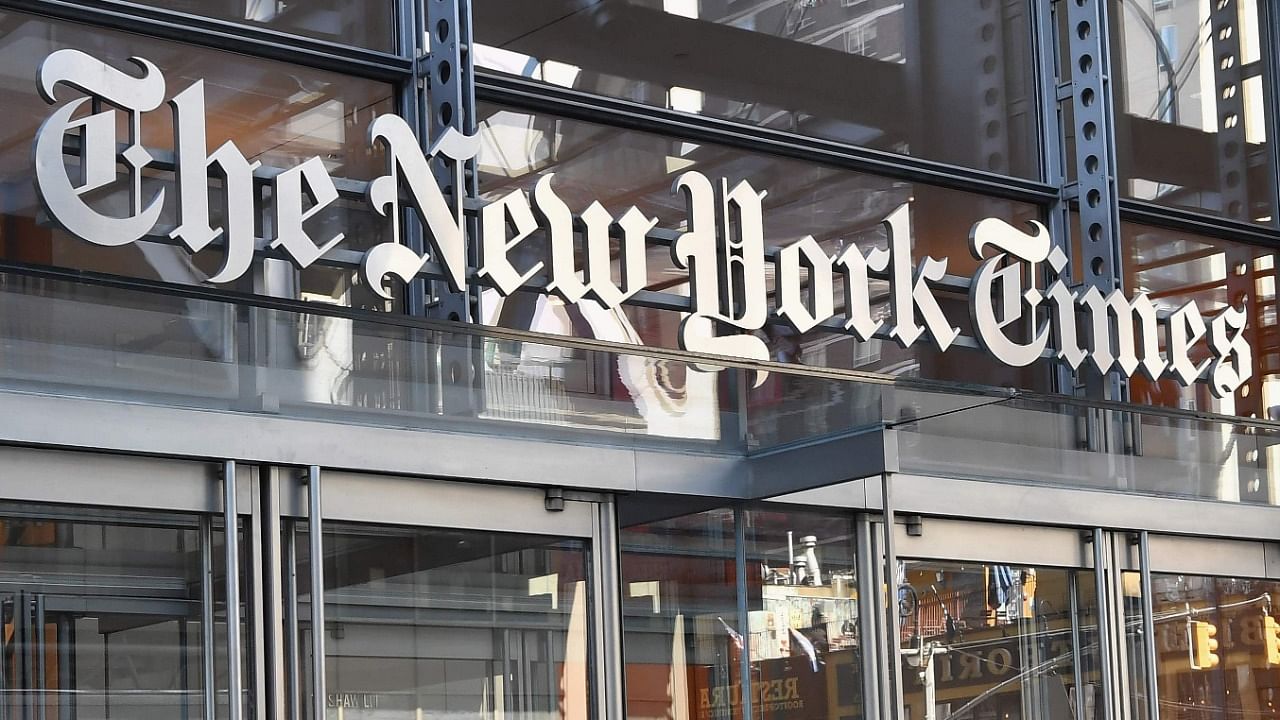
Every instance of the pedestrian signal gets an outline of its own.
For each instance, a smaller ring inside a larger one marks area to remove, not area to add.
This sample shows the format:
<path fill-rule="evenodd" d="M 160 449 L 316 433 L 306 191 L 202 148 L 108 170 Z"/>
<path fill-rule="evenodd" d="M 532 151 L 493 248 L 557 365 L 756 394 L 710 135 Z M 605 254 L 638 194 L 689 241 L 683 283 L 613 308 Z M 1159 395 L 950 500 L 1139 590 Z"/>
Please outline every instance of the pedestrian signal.
<path fill-rule="evenodd" d="M 1200 670 L 1215 668 L 1221 662 L 1217 652 L 1219 644 L 1215 637 L 1217 633 L 1217 627 L 1212 623 L 1201 621 L 1189 621 L 1190 643 L 1189 651 L 1192 669 Z"/>

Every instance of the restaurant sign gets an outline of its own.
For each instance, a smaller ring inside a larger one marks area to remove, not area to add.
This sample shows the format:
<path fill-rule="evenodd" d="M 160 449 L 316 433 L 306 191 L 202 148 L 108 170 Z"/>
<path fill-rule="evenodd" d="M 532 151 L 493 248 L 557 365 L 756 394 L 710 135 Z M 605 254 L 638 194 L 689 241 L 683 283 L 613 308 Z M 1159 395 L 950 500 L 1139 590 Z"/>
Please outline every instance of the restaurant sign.
<path fill-rule="evenodd" d="M 388 298 L 387 279 L 441 278 L 457 293 L 472 284 L 488 286 L 505 296 L 522 289 L 550 293 L 571 304 L 589 300 L 609 309 L 634 301 L 647 282 L 647 243 L 665 237 L 675 266 L 688 273 L 689 299 L 678 337 L 685 350 L 768 361 L 767 343 L 758 333 L 770 322 L 782 322 L 802 333 L 817 329 L 848 333 L 860 340 L 885 337 L 906 348 L 923 338 L 945 352 L 961 334 L 933 294 L 947 271 L 948 259 L 911 259 L 910 204 L 901 205 L 883 221 L 888 247 L 861 248 L 851 244 L 832 256 L 810 235 L 779 248 L 766 247 L 762 192 L 745 180 L 715 182 L 695 170 L 677 175 L 671 191 L 683 199 L 688 219 L 673 231 L 654 230 L 658 222 L 634 206 L 616 216 L 597 201 L 575 213 L 555 191 L 550 173 L 539 178 L 530 193 L 517 189 L 481 206 L 471 233 L 462 205 L 432 173 L 433 161 L 447 163 L 459 188 L 464 164 L 479 154 L 479 138 L 449 129 L 425 152 L 407 121 L 387 113 L 371 122 L 368 142 L 385 150 L 386 173 L 368 183 L 364 201 L 390 225 L 392 239 L 363 253 L 360 270 L 369 287 Z M 248 160 L 232 141 L 208 152 L 203 80 L 167 98 L 173 129 L 174 198 L 163 187 L 143 198 L 142 173 L 157 160 L 141 141 L 142 116 L 166 105 L 166 82 L 158 67 L 143 58 L 132 58 L 136 71 L 126 72 L 76 49 L 49 54 L 38 70 L 39 91 L 55 108 L 35 139 L 35 183 L 47 215 L 70 235 L 101 246 L 123 246 L 159 234 L 195 253 L 219 242 L 226 260 L 209 282 L 228 283 L 246 274 L 256 254 L 271 251 L 305 269 L 343 241 L 342 232 L 314 238 L 305 223 L 340 196 L 322 158 L 315 157 L 270 176 L 270 201 L 255 192 L 256 161 Z M 1026 366 L 1041 358 L 1055 358 L 1076 369 L 1088 360 L 1099 371 L 1173 378 L 1185 385 L 1201 379 L 1221 398 L 1247 381 L 1253 367 L 1244 311 L 1229 306 L 1207 319 L 1191 301 L 1162 315 L 1147 295 L 1072 286 L 1062 277 L 1068 258 L 1038 221 L 1021 228 L 990 217 L 972 226 L 968 245 L 980 264 L 970 284 L 969 306 L 976 343 L 1005 365 Z M 126 212 L 102 213 L 92 201 L 93 192 L 116 186 L 120 164 L 130 178 L 130 204 Z M 413 212 L 424 229 L 427 251 L 422 255 L 403 243 L 401 215 Z M 547 247 L 534 262 L 517 262 L 517 248 L 541 230 Z M 269 239 L 254 236 L 258 205 L 269 205 Z M 211 210 L 209 175 L 221 176 L 221 214 Z M 887 313 L 873 294 L 873 279 L 887 279 Z M 176 226 L 159 227 L 166 202 L 176 211 Z M 78 156 L 69 163 L 68 136 L 79 137 Z M 770 263 L 775 271 L 772 308 L 766 274 Z M 59 86 L 76 95 L 58 104 Z M 121 126 L 128 138 L 116 141 Z"/>

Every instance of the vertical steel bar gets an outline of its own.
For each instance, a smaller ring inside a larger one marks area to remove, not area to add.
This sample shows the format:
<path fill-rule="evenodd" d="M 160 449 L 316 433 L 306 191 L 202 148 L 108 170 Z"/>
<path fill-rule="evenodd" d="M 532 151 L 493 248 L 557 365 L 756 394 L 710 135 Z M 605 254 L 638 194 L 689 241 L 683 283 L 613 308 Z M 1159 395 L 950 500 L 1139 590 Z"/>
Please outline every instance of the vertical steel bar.
<path fill-rule="evenodd" d="M 324 560 L 322 534 L 322 492 L 320 467 L 312 465 L 308 469 L 307 481 L 308 487 L 308 512 L 311 578 L 310 608 L 311 612 L 313 686 L 312 709 L 312 720 L 322 720 L 325 716 L 326 693 L 325 658 Z"/>
<path fill-rule="evenodd" d="M 212 517 L 208 515 L 201 515 L 199 519 L 201 572 L 201 659 L 204 720 L 215 720 L 216 713 L 215 662 L 215 633 L 213 549 L 214 539 Z"/>
<path fill-rule="evenodd" d="M 251 710 L 250 715 L 257 720 L 277 720 L 271 714 L 267 699 L 267 666 L 270 649 L 266 642 L 266 602 L 264 562 L 263 491 L 260 473 L 254 473 L 250 479 L 251 492 L 250 511 L 247 526 L 248 543 L 245 555 L 249 569 L 245 579 L 248 585 L 249 597 L 249 626 L 251 640 L 247 657 L 251 673 L 251 685 L 248 695 Z"/>
<path fill-rule="evenodd" d="M 885 549 L 884 566 L 885 579 L 888 590 L 886 604 L 887 625 L 890 635 L 884 643 L 889 654 L 888 667 L 892 697 L 888 700 L 890 712 L 884 716 L 896 720 L 903 717 L 903 685 L 899 651 L 901 639 L 900 613 L 897 598 L 897 558 L 895 546 L 896 523 L 891 490 L 893 473 L 881 473 L 882 506 L 884 521 L 884 545 Z"/>
<path fill-rule="evenodd" d="M 242 716 L 241 617 L 240 610 L 238 508 L 236 465 L 235 461 L 225 461 L 223 465 L 225 577 L 226 631 L 228 682 L 228 720 L 240 720 Z"/>
<path fill-rule="evenodd" d="M 1153 613 L 1153 598 L 1149 548 L 1149 533 L 1143 530 L 1139 536 L 1139 555 L 1141 579 L 1141 600 L 1143 632 L 1144 636 L 1145 678 L 1148 720 L 1157 720 L 1160 714 L 1159 701 L 1156 644 Z"/>
<path fill-rule="evenodd" d="M 47 708 L 47 664 L 46 660 L 47 646 L 47 634 L 44 620 L 45 612 L 45 597 L 43 591 L 35 596 L 34 611 L 34 631 L 35 639 L 33 656 L 35 664 L 36 678 L 34 698 L 36 703 L 36 717 L 40 720 L 45 720 Z"/>
<path fill-rule="evenodd" d="M 855 563 L 858 600 L 859 646 L 863 648 L 861 674 L 863 702 L 862 716 L 868 718 L 880 717 L 880 697 L 881 691 L 879 677 L 881 673 L 878 650 L 883 644 L 875 619 L 879 604 L 875 599 L 880 587 L 874 567 L 875 547 L 872 537 L 872 530 L 869 516 L 860 512 L 855 519 L 856 547 Z"/>
<path fill-rule="evenodd" d="M 1109 584 L 1111 613 L 1110 618 L 1112 633 L 1114 638 L 1113 649 L 1115 653 L 1114 676 L 1117 698 L 1116 717 L 1122 719 L 1131 718 L 1134 713 L 1134 706 L 1130 702 L 1134 697 L 1132 679 L 1124 595 L 1122 578 L 1125 565 L 1122 555 L 1124 551 L 1124 535 L 1110 533 L 1109 557 L 1110 561 Z"/>
<path fill-rule="evenodd" d="M 749 629 L 749 612 L 747 592 L 746 566 L 747 562 L 746 545 L 745 511 L 740 507 L 734 509 L 734 538 L 736 581 L 737 615 L 738 632 L 742 643 L 742 648 L 739 654 L 739 680 L 741 684 L 741 705 L 743 718 L 752 718 L 751 668 L 750 663 L 751 640 Z"/>
<path fill-rule="evenodd" d="M 599 717 L 609 720 L 621 720 L 624 715 L 624 702 L 622 692 L 623 673 L 621 611 L 621 580 L 616 507 L 613 498 L 596 503 L 593 519 L 593 543 L 592 562 L 595 572 L 593 609 L 597 640 L 595 644 L 596 660 L 595 666 L 601 669 L 593 679 Z"/>
<path fill-rule="evenodd" d="M 266 698 L 266 717 L 270 720 L 286 720 L 285 695 L 284 602 L 283 575 L 286 569 L 282 567 L 282 526 L 280 502 L 281 485 L 279 468 L 271 467 L 263 470 L 260 477 L 261 487 L 260 560 L 256 563 L 260 569 L 264 634 L 264 641 L 260 654 L 266 682 L 261 694 Z"/>
<path fill-rule="evenodd" d="M 1092 536 L 1097 606 L 1097 634 L 1099 650 L 1103 704 L 1102 720 L 1113 720 L 1117 717 L 1116 698 L 1113 662 L 1113 643 L 1110 626 L 1110 604 L 1108 588 L 1109 562 L 1105 547 L 1107 543 L 1106 533 L 1100 529 L 1093 529 Z"/>

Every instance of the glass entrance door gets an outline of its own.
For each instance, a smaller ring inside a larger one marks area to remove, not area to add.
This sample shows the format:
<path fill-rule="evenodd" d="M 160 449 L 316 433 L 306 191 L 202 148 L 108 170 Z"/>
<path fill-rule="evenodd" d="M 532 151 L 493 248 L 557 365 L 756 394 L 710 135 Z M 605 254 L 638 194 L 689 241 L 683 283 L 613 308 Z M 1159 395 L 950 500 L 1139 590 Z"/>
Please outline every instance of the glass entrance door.
<path fill-rule="evenodd" d="M 481 488 L 467 489 L 466 507 L 491 507 L 493 529 L 462 512 L 446 518 L 430 512 L 439 505 L 424 505 L 420 524 L 358 522 L 325 518 L 323 529 L 325 718 L 339 720 L 422 720 L 428 718 L 515 720 L 586 720 L 593 717 L 591 642 L 590 528 L 579 509 L 547 511 L 542 491 Z M 311 678 L 315 628 L 309 623 L 313 559 L 304 541 L 310 526 L 299 523 L 292 544 L 297 556 L 300 677 Z M 313 698 L 305 696 L 299 707 L 313 708 Z"/>
<path fill-rule="evenodd" d="M 996 718 L 1002 720 L 1062 720 L 1103 717 L 1100 670 L 1101 653 L 1097 596 L 1093 570 L 1086 567 L 1083 543 L 1076 532 L 1043 528 L 1021 528 L 926 519 L 917 535 L 899 534 L 895 608 L 900 631 L 898 661 L 906 718 L 927 720 Z"/>

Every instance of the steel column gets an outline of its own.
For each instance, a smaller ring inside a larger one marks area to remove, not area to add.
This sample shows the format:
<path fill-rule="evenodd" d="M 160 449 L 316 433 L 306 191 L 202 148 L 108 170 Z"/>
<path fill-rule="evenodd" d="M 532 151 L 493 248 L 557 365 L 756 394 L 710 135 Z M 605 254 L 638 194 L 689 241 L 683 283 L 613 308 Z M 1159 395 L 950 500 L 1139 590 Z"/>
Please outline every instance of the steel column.
<path fill-rule="evenodd" d="M 259 528 L 259 559 L 255 559 L 255 566 L 262 569 L 257 584 L 262 590 L 263 642 L 259 656 L 266 682 L 260 695 L 265 698 L 265 717 L 269 720 L 285 720 L 288 716 L 286 700 L 286 675 L 284 590 L 282 572 L 283 545 L 280 499 L 280 469 L 266 466 L 260 473 L 260 520 L 254 524 Z"/>
<path fill-rule="evenodd" d="M 623 690 L 624 669 L 622 652 L 623 632 L 621 624 L 622 598 L 618 532 L 615 501 L 611 498 L 595 504 L 595 511 L 592 516 L 594 548 L 592 553 L 593 583 L 594 632 L 596 661 L 593 666 L 599 668 L 594 681 L 598 717 L 608 720 L 620 720 L 625 717 Z"/>
<path fill-rule="evenodd" d="M 1120 287 L 1121 254 L 1120 243 L 1119 192 L 1116 175 L 1115 129 L 1112 78 L 1107 27 L 1107 0 L 1073 0 L 1058 4 L 1066 7 L 1068 45 L 1067 68 L 1071 75 L 1070 86 L 1064 85 L 1060 95 L 1073 109 L 1075 144 L 1074 164 L 1077 182 L 1068 188 L 1067 199 L 1078 199 L 1080 256 L 1082 263 L 1072 275 L 1088 287 L 1095 287 L 1105 295 Z M 1100 378 L 1092 394 L 1101 394 L 1109 399 L 1122 399 L 1123 387 L 1116 375 Z"/>
<path fill-rule="evenodd" d="M 872 524 L 868 515 L 860 512 L 855 518 L 856 548 L 855 562 L 858 597 L 858 629 L 862 660 L 861 674 L 863 703 L 862 718 L 880 718 L 881 682 L 880 649 L 886 640 L 880 637 L 879 624 L 874 621 L 880 610 L 876 597 L 882 593 L 882 585 L 877 580 L 875 557 L 876 550 L 874 541 Z"/>

